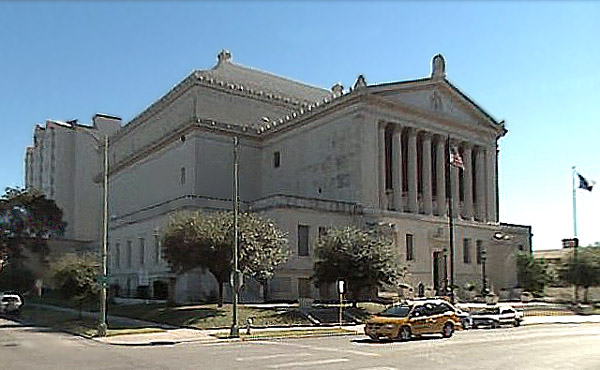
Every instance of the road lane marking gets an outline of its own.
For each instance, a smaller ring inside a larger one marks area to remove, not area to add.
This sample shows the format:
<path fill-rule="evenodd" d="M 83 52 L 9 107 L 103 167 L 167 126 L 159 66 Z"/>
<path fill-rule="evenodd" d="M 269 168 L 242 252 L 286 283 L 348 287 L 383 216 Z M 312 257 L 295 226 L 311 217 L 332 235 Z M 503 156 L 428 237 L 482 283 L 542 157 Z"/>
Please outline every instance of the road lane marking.
<path fill-rule="evenodd" d="M 284 363 L 280 364 L 270 365 L 269 368 L 277 369 L 282 368 L 290 367 L 311 366 L 329 365 L 329 364 L 345 362 L 349 362 L 351 360 L 344 358 L 338 358 L 340 359 L 319 360 L 315 361 L 295 362 Z"/>
<path fill-rule="evenodd" d="M 281 354 L 265 355 L 258 356 L 238 357 L 237 356 L 236 361 L 250 361 L 263 360 L 280 358 L 285 357 L 299 357 L 312 356 L 312 354 L 310 353 L 296 353 L 292 354 L 284 353 L 279 353 Z"/>
<path fill-rule="evenodd" d="M 357 355 L 371 357 L 379 357 L 380 355 L 376 353 L 360 351 L 333 348 L 325 347 L 320 347 L 308 345 L 304 345 L 295 343 L 280 342 L 270 341 L 265 341 L 261 343 L 270 344 L 274 344 L 284 346 L 288 346 L 306 349 L 320 351 L 328 352 L 332 352 Z"/>

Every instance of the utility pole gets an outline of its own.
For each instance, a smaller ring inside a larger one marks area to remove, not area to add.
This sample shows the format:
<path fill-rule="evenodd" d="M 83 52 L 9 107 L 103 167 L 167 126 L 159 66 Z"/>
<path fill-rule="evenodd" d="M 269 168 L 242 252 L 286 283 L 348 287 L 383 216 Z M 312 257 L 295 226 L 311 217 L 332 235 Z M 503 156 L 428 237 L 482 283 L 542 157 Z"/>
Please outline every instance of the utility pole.
<path fill-rule="evenodd" d="M 230 332 L 230 337 L 235 338 L 239 338 L 238 316 L 238 290 L 239 282 L 238 259 L 238 237 L 239 229 L 238 231 L 239 197 L 239 173 L 238 169 L 239 163 L 238 153 L 239 147 L 239 140 L 236 135 L 234 138 L 234 148 L 233 155 L 234 153 L 233 174 L 234 182 L 233 186 L 234 190 L 233 198 L 234 228 L 233 259 L 232 279 L 233 299 L 233 303 L 232 324 Z"/>
<path fill-rule="evenodd" d="M 108 134 L 105 134 L 104 139 L 104 157 L 103 196 L 103 226 L 102 247 L 102 251 L 101 255 L 102 263 L 101 289 L 100 294 L 100 320 L 98 328 L 98 336 L 103 337 L 107 335 L 107 316 L 106 312 L 107 288 L 107 274 L 108 232 L 108 166 L 109 168 L 108 160 Z"/>

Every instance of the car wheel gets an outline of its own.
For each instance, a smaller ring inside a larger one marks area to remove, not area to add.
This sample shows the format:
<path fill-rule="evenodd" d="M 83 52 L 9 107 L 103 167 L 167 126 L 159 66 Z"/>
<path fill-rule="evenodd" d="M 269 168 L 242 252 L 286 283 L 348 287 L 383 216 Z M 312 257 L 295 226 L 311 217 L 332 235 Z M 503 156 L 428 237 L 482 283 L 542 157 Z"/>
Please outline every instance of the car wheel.
<path fill-rule="evenodd" d="M 515 320 L 513 325 L 516 327 L 520 326 L 521 324 L 520 320 Z"/>
<path fill-rule="evenodd" d="M 409 327 L 403 326 L 405 327 L 400 328 L 398 335 L 398 338 L 402 341 L 406 341 L 410 340 L 411 336 L 411 331 Z"/>
<path fill-rule="evenodd" d="M 369 336 L 370 339 L 375 342 L 380 342 L 380 338 L 379 337 L 375 335 L 376 336 Z"/>
<path fill-rule="evenodd" d="M 491 326 L 494 329 L 496 329 L 500 327 L 500 326 L 499 322 L 495 321 L 494 321 Z"/>
<path fill-rule="evenodd" d="M 449 338 L 453 335 L 454 329 L 454 325 L 453 325 L 450 323 L 446 323 L 443 328 L 442 335 L 445 338 Z"/>

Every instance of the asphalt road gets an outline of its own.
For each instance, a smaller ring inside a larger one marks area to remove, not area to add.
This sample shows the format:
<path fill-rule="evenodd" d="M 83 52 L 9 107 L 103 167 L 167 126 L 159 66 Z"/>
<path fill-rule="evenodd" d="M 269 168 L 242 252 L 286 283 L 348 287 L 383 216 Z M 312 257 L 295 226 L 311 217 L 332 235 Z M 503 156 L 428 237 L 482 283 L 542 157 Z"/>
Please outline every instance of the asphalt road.
<path fill-rule="evenodd" d="M 164 369 L 168 370 L 207 369 L 329 369 L 359 370 L 427 369 L 544 369 L 583 369 L 600 370 L 600 324 L 561 324 L 489 330 L 482 329 L 456 333 L 451 339 L 432 338 L 402 342 L 373 343 L 365 337 L 332 337 L 202 344 L 190 343 L 167 346 L 137 347 L 112 346 L 60 333 L 20 325 L 13 322 L 0 319 L 0 369 L 20 370 L 119 369 Z"/>

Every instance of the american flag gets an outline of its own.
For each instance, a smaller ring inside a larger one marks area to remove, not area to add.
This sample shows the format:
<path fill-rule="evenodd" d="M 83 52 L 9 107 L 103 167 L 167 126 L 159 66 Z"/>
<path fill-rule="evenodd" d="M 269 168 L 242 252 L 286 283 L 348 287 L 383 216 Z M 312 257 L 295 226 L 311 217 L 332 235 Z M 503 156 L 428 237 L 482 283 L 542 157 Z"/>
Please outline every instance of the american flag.
<path fill-rule="evenodd" d="M 580 183 L 579 184 L 579 188 L 581 188 L 587 190 L 591 192 L 593 187 L 594 186 L 596 182 L 592 180 L 588 179 L 587 179 L 580 174 L 578 172 L 577 175 L 579 178 Z"/>
<path fill-rule="evenodd" d="M 452 147 L 450 153 L 450 164 L 455 167 L 460 168 L 464 170 L 464 163 L 462 158 L 457 148 L 456 147 Z"/>

